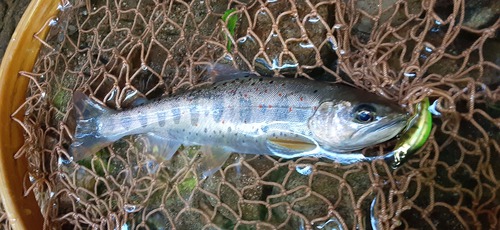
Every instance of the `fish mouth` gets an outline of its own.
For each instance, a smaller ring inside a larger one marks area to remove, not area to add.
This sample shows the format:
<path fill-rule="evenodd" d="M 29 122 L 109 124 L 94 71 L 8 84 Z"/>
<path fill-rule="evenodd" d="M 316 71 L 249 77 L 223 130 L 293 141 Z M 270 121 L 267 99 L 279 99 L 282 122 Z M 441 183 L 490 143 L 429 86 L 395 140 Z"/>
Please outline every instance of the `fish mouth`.
<path fill-rule="evenodd" d="M 381 132 L 385 130 L 393 128 L 393 127 L 401 125 L 401 129 L 403 129 L 406 125 L 408 117 L 407 115 L 403 114 L 401 115 L 397 115 L 393 117 L 389 118 L 385 118 L 387 119 L 386 121 L 382 120 L 381 123 L 378 124 L 374 126 L 368 127 L 367 128 L 366 132 L 370 133 L 371 132 Z"/>
<path fill-rule="evenodd" d="M 393 116 L 384 118 L 375 124 L 367 127 L 365 127 L 355 132 L 352 136 L 353 138 L 360 137 L 361 137 L 367 134 L 374 133 L 384 133 L 384 131 L 391 130 L 397 127 L 399 127 L 396 133 L 394 130 L 394 135 L 392 135 L 384 140 L 383 141 L 387 140 L 393 137 L 398 133 L 405 127 L 407 122 L 408 116 L 407 114 L 399 114 Z M 380 139 L 384 139 L 383 137 Z"/>

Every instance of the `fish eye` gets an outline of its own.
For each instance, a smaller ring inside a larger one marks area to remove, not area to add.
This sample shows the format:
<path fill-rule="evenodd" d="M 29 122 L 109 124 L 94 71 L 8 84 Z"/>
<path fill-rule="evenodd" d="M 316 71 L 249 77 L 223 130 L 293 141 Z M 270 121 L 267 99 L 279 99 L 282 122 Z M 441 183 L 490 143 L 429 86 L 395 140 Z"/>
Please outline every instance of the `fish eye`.
<path fill-rule="evenodd" d="M 368 123 L 374 120 L 375 118 L 375 109 L 373 106 L 369 105 L 360 105 L 355 109 L 354 116 L 355 120 L 360 123 Z"/>

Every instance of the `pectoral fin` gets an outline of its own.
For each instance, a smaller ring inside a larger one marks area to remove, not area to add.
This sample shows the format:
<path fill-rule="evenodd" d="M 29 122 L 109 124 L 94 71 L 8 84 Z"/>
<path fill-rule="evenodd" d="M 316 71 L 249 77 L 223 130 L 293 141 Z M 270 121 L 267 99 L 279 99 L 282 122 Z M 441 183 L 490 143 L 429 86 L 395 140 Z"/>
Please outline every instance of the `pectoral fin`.
<path fill-rule="evenodd" d="M 202 146 L 201 151 L 203 152 L 203 156 L 197 166 L 198 166 L 197 171 L 202 173 L 201 180 L 211 175 L 221 168 L 222 166 L 229 157 L 231 155 L 231 151 L 229 151 L 222 147 L 212 146 Z"/>
<path fill-rule="evenodd" d="M 266 143 L 269 150 L 278 156 L 286 158 L 291 158 L 301 156 L 303 156 L 304 153 L 309 152 L 317 148 L 317 144 L 312 140 L 306 137 L 300 135 L 290 134 L 285 135 L 283 132 L 280 132 L 280 135 L 271 135 L 267 138 Z"/>

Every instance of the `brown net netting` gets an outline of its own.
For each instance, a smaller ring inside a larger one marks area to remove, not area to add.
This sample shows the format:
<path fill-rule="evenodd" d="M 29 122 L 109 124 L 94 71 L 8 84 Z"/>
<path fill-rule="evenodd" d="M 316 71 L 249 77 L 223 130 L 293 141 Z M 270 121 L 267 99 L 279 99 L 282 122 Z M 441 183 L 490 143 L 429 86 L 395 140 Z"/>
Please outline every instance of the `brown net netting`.
<path fill-rule="evenodd" d="M 17 156 L 29 158 L 31 170 L 25 182 L 26 189 L 36 193 L 48 228 L 176 229 L 368 229 L 374 226 L 380 229 L 498 229 L 500 213 L 499 85 L 500 81 L 499 0 L 466 1 L 458 0 L 389 0 L 367 1 L 360 0 L 302 1 L 227 0 L 223 1 L 199 0 L 188 1 L 132 0 L 98 1 L 87 0 L 66 3 L 57 19 L 51 21 L 52 30 L 33 72 L 21 74 L 31 79 L 26 106 L 26 119 L 20 123 L 27 131 L 25 144 Z M 143 146 L 134 136 L 122 139 L 85 160 L 69 163 L 67 150 L 75 127 L 71 99 L 74 91 L 80 90 L 114 109 L 127 108 L 138 97 L 155 98 L 206 83 L 205 70 L 212 63 L 221 63 L 264 75 L 305 78 L 350 84 L 411 106 L 429 97 L 436 111 L 431 135 L 425 146 L 395 171 L 383 161 L 344 166 L 327 160 L 312 158 L 288 160 L 266 156 L 233 154 L 220 171 L 205 180 L 198 179 L 195 165 L 201 153 L 197 147 L 182 147 L 170 161 L 161 161 L 153 155 L 144 153 Z M 233 8 L 225 21 L 220 17 Z M 0 211 L 0 221 L 5 217 Z"/>

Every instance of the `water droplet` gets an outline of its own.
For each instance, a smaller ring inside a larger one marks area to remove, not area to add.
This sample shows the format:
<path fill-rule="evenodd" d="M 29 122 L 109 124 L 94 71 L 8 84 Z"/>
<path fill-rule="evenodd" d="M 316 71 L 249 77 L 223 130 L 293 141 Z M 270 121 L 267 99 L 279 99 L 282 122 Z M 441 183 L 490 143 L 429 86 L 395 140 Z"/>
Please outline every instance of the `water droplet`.
<path fill-rule="evenodd" d="M 320 19 L 318 16 L 315 16 L 311 17 L 307 20 L 312 23 L 315 23 L 321 20 Z"/>
<path fill-rule="evenodd" d="M 378 209 L 376 209 L 377 199 L 377 197 L 375 197 L 372 201 L 370 207 L 370 223 L 372 227 L 372 229 L 379 229 L 378 226 L 378 221 L 379 223 L 377 216 L 378 218 Z"/>
<path fill-rule="evenodd" d="M 434 22 L 434 26 L 429 30 L 432 32 L 439 32 L 441 30 L 441 26 L 442 24 L 439 20 L 435 20 Z"/>
<path fill-rule="evenodd" d="M 30 173 L 29 178 L 30 182 L 33 183 L 34 183 L 36 179 L 35 180 L 35 176 L 34 178 Z"/>
<path fill-rule="evenodd" d="M 121 226 L 121 230 L 128 230 L 129 228 L 127 223 L 125 223 Z"/>
<path fill-rule="evenodd" d="M 347 52 L 346 51 L 342 49 L 338 52 L 342 55 L 343 55 Z"/>
<path fill-rule="evenodd" d="M 425 46 L 424 49 L 426 52 L 431 53 L 433 52 L 433 49 L 431 47 Z"/>
<path fill-rule="evenodd" d="M 414 72 L 405 72 L 404 75 L 405 77 L 412 78 L 416 77 L 418 75 Z"/>
<path fill-rule="evenodd" d="M 343 27 L 343 25 L 341 24 L 336 24 L 332 27 L 335 29 L 339 29 Z"/>
<path fill-rule="evenodd" d="M 64 156 L 60 156 L 58 159 L 58 165 L 66 165 L 70 164 L 73 160 L 73 157 L 70 157 L 69 159 Z"/>
<path fill-rule="evenodd" d="M 140 208 L 137 205 L 125 204 L 123 208 L 124 208 L 124 209 L 127 213 L 131 213 L 139 211 Z"/>
<path fill-rule="evenodd" d="M 155 174 L 157 172 L 159 168 L 159 164 L 154 160 L 148 160 L 146 163 L 146 169 L 149 175 L 150 174 Z"/>
<path fill-rule="evenodd" d="M 297 165 L 295 168 L 297 172 L 305 176 L 310 175 L 312 172 L 312 166 L 309 164 L 300 164 L 302 165 Z"/>
<path fill-rule="evenodd" d="M 312 43 L 306 42 L 303 42 L 299 43 L 299 46 L 303 48 L 314 48 L 314 45 Z"/>
<path fill-rule="evenodd" d="M 428 110 L 430 113 L 436 116 L 441 116 L 441 113 L 437 110 L 437 106 L 438 100 L 436 100 L 429 106 Z"/>
<path fill-rule="evenodd" d="M 272 64 L 271 69 L 276 70 L 280 70 L 290 68 L 294 68 L 298 67 L 298 63 L 282 63 L 284 64 L 280 65 L 277 58 L 275 58 L 272 60 Z"/>
<path fill-rule="evenodd" d="M 331 46 L 333 50 L 337 50 L 338 48 L 336 40 L 332 37 L 328 37 L 327 39 Z"/>
<path fill-rule="evenodd" d="M 267 3 L 274 3 L 278 1 L 279 0 L 267 0 Z"/>
<path fill-rule="evenodd" d="M 49 197 L 51 198 L 56 194 L 54 192 L 50 192 Z"/>
<path fill-rule="evenodd" d="M 68 1 L 64 3 L 64 5 L 59 4 L 57 8 L 57 10 L 62 11 L 64 11 L 72 7 L 72 4 Z"/>
<path fill-rule="evenodd" d="M 54 18 L 56 19 L 52 19 L 50 20 L 48 25 L 50 26 L 54 26 L 57 25 L 58 21 L 58 18 Z"/>
<path fill-rule="evenodd" d="M 337 218 L 333 217 L 324 222 L 317 223 L 314 224 L 316 228 L 314 229 L 318 229 L 339 230 L 343 230 L 342 226 L 340 222 Z"/>

